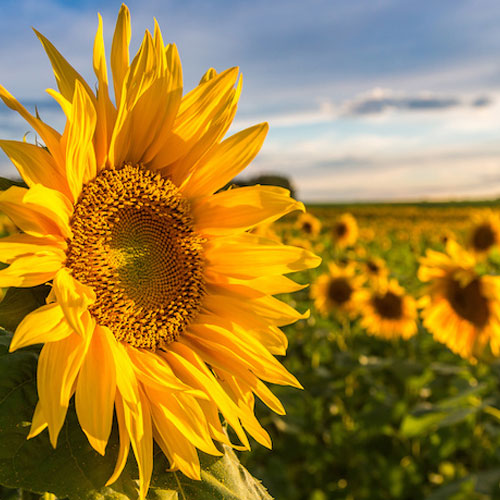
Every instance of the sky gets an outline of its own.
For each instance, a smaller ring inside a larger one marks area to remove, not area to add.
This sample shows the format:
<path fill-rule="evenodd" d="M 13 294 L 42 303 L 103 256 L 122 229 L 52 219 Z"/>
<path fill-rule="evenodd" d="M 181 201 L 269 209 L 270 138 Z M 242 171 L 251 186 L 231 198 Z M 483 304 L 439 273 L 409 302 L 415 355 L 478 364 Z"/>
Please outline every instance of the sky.
<path fill-rule="evenodd" d="M 406 0 L 133 0 L 128 2 L 132 19 L 131 54 L 136 52 L 145 29 L 152 29 L 154 16 L 159 22 L 165 42 L 176 42 L 183 66 L 185 92 L 194 87 L 209 66 L 219 71 L 238 65 L 243 75 L 243 92 L 231 133 L 263 121 L 269 122 L 270 130 L 261 152 L 243 174 L 243 179 L 270 173 L 289 176 L 300 199 L 310 202 L 395 201 L 500 198 L 500 3 L 496 0 L 424 0 L 417 2 Z M 32 111 L 37 107 L 43 119 L 62 131 L 64 124 L 62 113 L 44 90 L 56 87 L 48 61 L 31 27 L 43 33 L 90 83 L 95 83 L 92 67 L 92 49 L 97 23 L 97 11 L 103 16 L 106 47 L 108 51 L 121 1 L 0 0 L 0 83 Z M 0 103 L 0 138 L 21 140 L 30 127 Z M 16 171 L 5 156 L 0 154 L 0 175 L 13 177 Z M 28 133 L 27 140 L 34 141 L 34 133 Z"/>

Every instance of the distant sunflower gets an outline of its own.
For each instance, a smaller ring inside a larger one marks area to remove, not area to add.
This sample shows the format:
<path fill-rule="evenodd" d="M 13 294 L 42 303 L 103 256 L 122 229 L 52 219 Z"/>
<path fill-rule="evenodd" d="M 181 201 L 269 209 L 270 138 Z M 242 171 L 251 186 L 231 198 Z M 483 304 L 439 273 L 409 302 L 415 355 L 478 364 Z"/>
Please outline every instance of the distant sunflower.
<path fill-rule="evenodd" d="M 314 300 L 316 309 L 324 316 L 331 314 L 346 317 L 355 317 L 359 311 L 359 307 L 357 297 L 357 293 L 360 289 L 364 278 L 355 275 L 355 267 L 352 263 L 344 267 L 339 267 L 333 262 L 329 264 L 329 272 L 320 275 L 316 281 L 311 287 L 311 296 Z"/>
<path fill-rule="evenodd" d="M 363 270 L 366 275 L 369 279 L 376 280 L 387 278 L 389 272 L 386 264 L 384 260 L 378 257 L 369 257 L 363 264 Z"/>
<path fill-rule="evenodd" d="M 469 248 L 477 255 L 484 255 L 490 251 L 494 247 L 500 245 L 500 216 L 489 209 L 478 214 L 474 218 L 474 223 L 469 234 Z"/>
<path fill-rule="evenodd" d="M 303 213 L 298 216 L 295 226 L 298 230 L 304 234 L 304 236 L 312 237 L 312 238 L 316 237 L 320 234 L 322 226 L 320 220 L 316 217 L 309 213 Z"/>
<path fill-rule="evenodd" d="M 16 166 L 29 188 L 12 187 L 0 195 L 0 207 L 24 233 L 0 239 L 0 260 L 10 266 L 0 271 L 0 287 L 29 287 L 51 282 L 47 303 L 26 316 L 15 331 L 10 351 L 32 344 L 44 343 L 38 362 L 38 399 L 29 438 L 47 428 L 54 448 L 73 394 L 79 422 L 93 448 L 104 455 L 116 411 L 121 443 L 116 467 L 108 484 L 119 478 L 132 444 L 139 468 L 140 498 L 146 497 L 152 471 L 154 438 L 172 465 L 193 479 L 201 478 L 197 450 L 220 456 L 214 441 L 230 444 L 219 419 L 219 411 L 238 436 L 244 450 L 250 447 L 245 430 L 263 445 L 271 447 L 271 440 L 254 416 L 254 394 L 277 413 L 284 414 L 282 405 L 262 381 L 301 387 L 272 354 L 284 354 L 288 342 L 279 328 L 305 316 L 271 295 L 302 288 L 282 274 L 319 265 L 320 259 L 307 251 L 273 242 L 248 232 L 252 228 L 304 207 L 281 188 L 266 186 L 245 187 L 216 193 L 255 157 L 269 128 L 265 122 L 223 139 L 233 119 L 241 87 L 237 67 L 220 73 L 209 70 L 195 89 L 182 97 L 182 70 L 175 45 L 165 46 L 157 23 L 152 36 L 147 30 L 137 56 L 129 63 L 130 21 L 128 7 L 121 5 L 110 54 L 116 105 L 110 100 L 101 19 L 94 44 L 94 68 L 98 82 L 96 94 L 47 39 L 37 33 L 51 61 L 60 92 L 49 90 L 68 118 L 62 135 L 28 111 L 1 86 L 0 97 L 34 128 L 46 147 L 13 141 L 0 141 L 0 145 Z"/>
<path fill-rule="evenodd" d="M 424 282 L 429 282 L 426 293 L 418 303 L 423 307 L 422 316 L 424 325 L 437 340 L 445 344 L 454 352 L 473 361 L 488 345 L 494 356 L 500 355 L 500 276 L 481 276 L 474 270 L 475 258 L 463 249 L 454 240 L 448 240 L 445 253 L 428 250 L 426 256 L 422 258 L 418 274 L 419 279 Z"/>
<path fill-rule="evenodd" d="M 366 329 L 367 333 L 386 339 L 389 339 L 401 337 L 407 339 L 414 335 L 417 331 L 416 321 L 417 315 L 416 301 L 411 296 L 406 294 L 403 288 L 398 284 L 396 280 L 388 280 L 383 279 L 376 284 L 372 290 L 366 289 L 359 293 L 360 308 L 362 312 L 361 326 Z"/>
<path fill-rule="evenodd" d="M 331 233 L 334 243 L 337 247 L 343 248 L 354 245 L 358 237 L 358 226 L 355 218 L 350 213 L 345 213 L 336 220 L 332 228 Z"/>

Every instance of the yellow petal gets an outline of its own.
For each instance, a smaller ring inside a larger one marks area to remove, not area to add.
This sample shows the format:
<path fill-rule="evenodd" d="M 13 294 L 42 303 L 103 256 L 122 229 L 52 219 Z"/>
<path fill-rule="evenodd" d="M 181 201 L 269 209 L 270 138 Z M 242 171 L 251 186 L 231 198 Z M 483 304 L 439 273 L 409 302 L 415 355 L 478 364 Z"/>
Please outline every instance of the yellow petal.
<path fill-rule="evenodd" d="M 221 104 L 226 103 L 226 96 L 230 94 L 238 76 L 238 68 L 230 68 L 213 79 L 198 86 L 183 97 L 171 132 L 151 165 L 151 168 L 160 169 L 175 162 L 187 154 L 196 144 L 205 131 L 208 125 L 217 113 Z M 174 177 L 174 183 L 178 180 Z"/>
<path fill-rule="evenodd" d="M 0 287 L 33 287 L 50 281 L 62 267 L 64 259 L 64 253 L 55 252 L 51 253 L 45 252 L 40 252 L 40 254 L 35 254 L 19 257 L 7 268 L 0 270 Z"/>
<path fill-rule="evenodd" d="M 85 337 L 93 330 L 95 321 L 88 312 L 88 306 L 94 302 L 96 298 L 94 291 L 88 286 L 84 285 L 70 275 L 68 268 L 62 268 L 55 276 L 53 282 L 53 289 L 55 296 L 63 311 L 66 319 L 70 325 L 80 336 Z"/>
<path fill-rule="evenodd" d="M 210 454 L 219 456 L 223 454 L 217 450 L 210 436 L 206 421 L 196 401 L 193 397 L 183 398 L 186 400 L 184 404 L 181 403 L 182 399 L 177 399 L 177 397 L 165 391 L 160 391 L 153 389 L 147 389 L 147 393 L 151 406 L 153 419 L 159 429 L 162 429 L 162 424 L 174 425 L 191 444 L 203 451 Z"/>
<path fill-rule="evenodd" d="M 68 194 L 68 185 L 64 174 L 60 170 L 51 154 L 41 147 L 26 142 L 16 141 L 0 140 L 0 146 L 16 167 L 21 176 L 28 186 L 36 184 L 41 184 L 49 188 L 59 191 L 64 194 Z"/>
<path fill-rule="evenodd" d="M 201 480 L 200 467 L 198 455 L 196 449 L 186 438 L 185 434 L 166 418 L 158 407 L 153 406 L 152 413 L 155 424 L 155 437 L 158 443 L 171 462 L 171 467 L 174 463 L 176 468 L 178 468 L 188 477 L 195 480 Z"/>
<path fill-rule="evenodd" d="M 238 408 L 227 395 L 205 364 L 194 351 L 187 346 L 179 342 L 174 342 L 169 345 L 169 349 L 162 354 L 179 377 L 190 385 L 205 391 L 216 404 L 228 423 L 235 431 L 245 449 L 250 449 L 248 439 L 239 422 L 239 416 L 240 412 Z"/>
<path fill-rule="evenodd" d="M 22 256 L 37 254 L 38 255 L 48 255 L 55 254 L 60 256 L 62 263 L 65 257 L 66 243 L 62 238 L 55 239 L 51 239 L 47 237 L 36 237 L 28 234 L 16 233 L 0 239 L 0 262 L 9 263 Z"/>
<path fill-rule="evenodd" d="M 68 120 L 64 135 L 66 142 L 66 173 L 69 187 L 74 198 L 76 200 L 80 194 L 82 185 L 93 179 L 96 175 L 96 159 L 93 144 L 93 140 L 96 123 L 96 112 L 94 104 L 83 87 L 77 79 L 75 86 L 75 90 L 72 102 L 72 115 Z"/>
<path fill-rule="evenodd" d="M 124 402 L 126 404 L 130 406 L 136 406 L 139 404 L 138 381 L 133 369 L 133 365 L 126 349 L 121 342 L 117 342 L 111 331 L 107 327 L 102 327 L 103 331 L 105 331 L 113 357 L 116 368 L 116 379 L 117 387 Z"/>
<path fill-rule="evenodd" d="M 47 420 L 51 444 L 55 449 L 57 442 L 57 438 L 65 418 L 72 389 L 85 355 L 88 344 L 82 337 L 74 333 L 60 341 L 46 343 L 41 351 L 38 363 L 37 383 L 38 387 L 38 392 L 44 415 Z"/>
<path fill-rule="evenodd" d="M 183 335 L 181 342 L 193 350 L 207 363 L 216 368 L 224 370 L 232 374 L 246 382 L 257 396 L 270 408 L 278 414 L 283 415 L 285 411 L 280 401 L 276 397 L 265 385 L 262 381 L 240 363 L 229 360 L 219 351 L 210 349 L 204 345 L 196 338 Z"/>
<path fill-rule="evenodd" d="M 40 401 L 38 401 L 32 418 L 32 422 L 29 434 L 28 433 L 27 439 L 31 439 L 41 433 L 48 425 L 46 420 L 41 406 Z"/>
<path fill-rule="evenodd" d="M 233 237 L 212 239 L 205 247 L 205 254 L 207 261 L 207 271 L 214 272 L 242 279 L 255 278 L 266 275 L 278 275 L 316 267 L 321 263 L 321 258 L 302 248 L 275 243 L 248 233 Z"/>
<path fill-rule="evenodd" d="M 68 100 L 72 100 L 76 81 L 78 81 L 85 89 L 88 96 L 94 97 L 92 91 L 86 82 L 64 58 L 49 40 L 36 30 L 34 29 L 35 33 L 42 44 L 51 62 L 58 87 L 62 95 Z"/>
<path fill-rule="evenodd" d="M 93 64 L 95 73 L 98 79 L 97 100 L 96 108 L 97 110 L 97 117 L 95 139 L 95 150 L 97 167 L 102 168 L 106 162 L 108 151 L 108 146 L 111 139 L 111 135 L 116 117 L 116 110 L 109 97 L 108 80 L 103 34 L 102 17 L 98 13 L 99 23 L 94 44 Z"/>
<path fill-rule="evenodd" d="M 298 380 L 281 365 L 251 334 L 244 329 L 233 325 L 234 333 L 223 325 L 218 324 L 220 320 L 216 316 L 211 322 L 210 317 L 202 316 L 199 320 L 200 324 L 191 325 L 190 333 L 185 335 L 196 337 L 196 340 L 208 348 L 224 354 L 229 362 L 239 363 L 251 370 L 260 378 L 269 382 L 302 388 Z"/>
<path fill-rule="evenodd" d="M 46 188 L 40 185 L 36 185 L 29 189 L 13 186 L 6 190 L 0 193 L 0 209 L 23 231 L 33 236 L 42 237 L 48 235 L 53 235 L 64 238 L 69 231 L 68 216 L 67 212 L 63 208 L 64 204 L 62 200 L 63 195 L 57 191 Z M 29 191 L 36 188 L 34 187 L 39 186 L 32 194 L 28 196 Z M 26 201 L 26 195 L 30 201 Z M 43 197 L 42 192 L 47 197 Z"/>
<path fill-rule="evenodd" d="M 88 351 L 79 373 L 75 399 L 76 409 L 80 426 L 87 436 L 90 443 L 95 450 L 104 455 L 112 426 L 116 384 L 116 369 L 113 356 L 105 333 L 100 327 L 96 327 L 89 346 Z"/>
<path fill-rule="evenodd" d="M 170 177 L 176 185 L 181 185 L 189 176 L 191 172 L 197 169 L 199 164 L 203 164 L 210 156 L 214 147 L 218 145 L 225 135 L 235 116 L 238 101 L 241 93 L 242 83 L 241 75 L 235 88 L 231 88 L 219 101 L 216 111 L 210 119 L 200 131 L 198 138 L 184 155 L 178 158 L 175 162 L 160 170 L 161 173 Z"/>
<path fill-rule="evenodd" d="M 23 203 L 33 207 L 40 213 L 44 214 L 47 218 L 51 218 L 57 225 L 61 234 L 65 238 L 69 238 L 72 236 L 69 219 L 73 211 L 72 205 L 66 196 L 58 191 L 48 188 L 40 184 L 35 184 L 28 190 L 23 199 Z"/>
<path fill-rule="evenodd" d="M 271 223 L 286 214 L 296 210 L 304 210 L 304 205 L 290 197 L 288 190 L 279 187 L 259 185 L 232 189 L 218 193 L 203 200 L 198 203 L 193 204 L 193 213 L 196 229 L 203 234 L 217 235 L 247 230 L 260 223 Z"/>
<path fill-rule="evenodd" d="M 8 107 L 16 111 L 34 128 L 47 147 L 50 153 L 54 158 L 56 163 L 59 167 L 60 172 L 65 175 L 64 164 L 64 156 L 61 149 L 60 142 L 61 136 L 57 131 L 29 113 L 5 88 L 0 85 L 0 97 Z"/>
<path fill-rule="evenodd" d="M 138 377 L 142 383 L 160 391 L 170 390 L 171 391 L 184 391 L 193 396 L 205 398 L 205 394 L 200 391 L 195 390 L 190 386 L 185 384 L 178 379 L 163 358 L 152 352 L 139 349 L 126 345 L 126 349 Z"/>
<path fill-rule="evenodd" d="M 119 441 L 120 445 L 116 463 L 113 473 L 104 486 L 108 486 L 117 480 L 126 464 L 130 446 L 130 440 L 125 421 L 122 399 L 118 391 L 115 396 L 115 405 L 119 431 Z"/>
<path fill-rule="evenodd" d="M 260 150 L 268 130 L 268 123 L 263 123 L 244 130 L 238 133 L 233 135 L 214 148 L 211 156 L 204 164 L 200 165 L 185 182 L 182 187 L 183 194 L 189 198 L 193 198 L 210 195 L 225 185 L 250 163 Z"/>
<path fill-rule="evenodd" d="M 29 345 L 41 343 L 54 342 L 61 340 L 69 336 L 73 331 L 65 319 L 61 306 L 57 303 L 53 303 L 42 306 L 25 316 L 17 328 L 14 335 L 9 348 L 10 352 Z"/>
<path fill-rule="evenodd" d="M 117 104 L 121 102 L 121 96 L 123 85 L 129 66 L 129 45 L 131 36 L 130 15 L 128 7 L 122 3 L 118 16 L 113 38 L 111 52 L 111 65 L 114 85 L 115 101 Z"/>
<path fill-rule="evenodd" d="M 309 285 L 301 285 L 284 276 L 280 275 L 263 276 L 247 280 L 234 278 L 227 276 L 214 273 L 206 272 L 205 277 L 208 287 L 215 290 L 217 294 L 233 296 L 235 293 L 239 295 L 251 298 L 261 297 L 267 295 L 274 295 L 284 293 L 292 293 L 303 289 Z"/>
<path fill-rule="evenodd" d="M 139 469 L 139 499 L 144 500 L 148 491 L 151 478 L 153 462 L 153 445 L 152 426 L 150 409 L 148 400 L 139 386 L 139 403 L 130 407 L 125 400 L 123 406 L 124 418 Z"/>
<path fill-rule="evenodd" d="M 262 329 L 269 325 L 278 326 L 283 326 L 294 322 L 309 317 L 309 312 L 301 314 L 287 304 L 271 296 L 260 297 L 252 300 L 243 300 L 237 297 L 221 296 L 211 295 L 206 296 L 204 300 L 204 307 L 214 314 L 240 325 L 252 328 L 252 316 L 253 318 L 253 328 Z"/>
<path fill-rule="evenodd" d="M 254 414 L 254 400 L 253 393 L 243 381 L 239 380 L 228 372 L 220 369 L 214 369 L 214 370 L 226 391 L 242 410 L 242 423 L 247 431 L 262 445 L 270 449 L 272 448 L 272 442 L 270 436 L 260 424 Z"/>

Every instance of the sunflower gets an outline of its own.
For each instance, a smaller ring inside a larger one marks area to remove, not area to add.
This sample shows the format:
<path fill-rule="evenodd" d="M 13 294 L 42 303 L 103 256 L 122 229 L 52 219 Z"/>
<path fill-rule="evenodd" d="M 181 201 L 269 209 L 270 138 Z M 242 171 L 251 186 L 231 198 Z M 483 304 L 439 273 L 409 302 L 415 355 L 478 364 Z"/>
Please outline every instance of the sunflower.
<path fill-rule="evenodd" d="M 301 213 L 297 219 L 295 226 L 300 232 L 304 233 L 305 236 L 315 238 L 320 234 L 322 226 L 320 220 L 316 217 L 309 213 Z"/>
<path fill-rule="evenodd" d="M 358 298 L 362 313 L 361 326 L 366 329 L 367 333 L 376 336 L 386 339 L 390 339 L 400 337 L 407 339 L 414 335 L 417 331 L 416 321 L 417 313 L 416 303 L 412 296 L 407 295 L 402 287 L 394 280 L 380 279 L 372 290 L 365 289 L 358 294 Z"/>
<path fill-rule="evenodd" d="M 369 257 L 363 264 L 363 270 L 367 277 L 372 280 L 376 281 L 380 279 L 384 279 L 387 278 L 389 272 L 387 268 L 386 264 L 384 260 L 378 257 Z"/>
<path fill-rule="evenodd" d="M 349 213 L 344 213 L 335 222 L 332 228 L 331 234 L 335 245 L 341 248 L 343 248 L 354 245 L 358 236 L 358 226 L 355 218 Z"/>
<path fill-rule="evenodd" d="M 483 256 L 500 243 L 500 216 L 492 211 L 488 209 L 487 211 L 483 211 L 474 217 L 474 224 L 470 230 L 468 241 L 469 247 L 477 256 Z"/>
<path fill-rule="evenodd" d="M 317 266 L 321 260 L 310 252 L 273 242 L 249 232 L 252 227 L 304 207 L 280 187 L 254 186 L 216 192 L 255 158 L 269 127 L 264 122 L 223 139 L 234 117 L 241 86 L 237 67 L 220 73 L 210 68 L 196 88 L 182 97 L 181 65 L 175 45 L 164 45 L 159 27 L 146 32 L 136 56 L 129 63 L 130 15 L 126 5 L 121 6 L 111 47 L 111 68 L 116 106 L 110 98 L 101 17 L 95 39 L 93 63 L 98 82 L 96 93 L 43 35 L 37 33 L 51 61 L 59 90 L 47 91 L 60 105 L 67 118 L 63 135 L 29 112 L 1 86 L 0 97 L 35 129 L 45 146 L 2 140 L 0 145 L 16 166 L 28 187 L 13 186 L 0 195 L 0 207 L 23 232 L 0 240 L 0 261 L 10 265 L 0 272 L 0 287 L 31 287 L 49 282 L 52 287 L 44 305 L 27 315 L 16 330 L 9 350 L 42 342 L 37 378 L 39 397 L 28 438 L 47 428 L 54 448 L 73 394 L 79 423 L 93 448 L 104 455 L 115 413 L 119 425 L 120 446 L 116 466 L 108 484 L 119 478 L 131 445 L 139 466 L 139 494 L 145 498 L 152 471 L 154 439 L 173 467 L 193 479 L 201 478 L 197 450 L 220 456 L 215 442 L 230 444 L 220 422 L 219 411 L 234 430 L 244 450 L 250 448 L 247 432 L 263 445 L 271 447 L 270 437 L 254 417 L 254 394 L 277 413 L 284 414 L 283 406 L 262 381 L 299 387 L 299 383 L 272 355 L 284 353 L 288 342 L 279 327 L 305 317 L 272 295 L 303 288 L 281 274 Z"/>
<path fill-rule="evenodd" d="M 355 276 L 355 265 L 352 263 L 345 266 L 341 267 L 332 262 L 329 265 L 329 272 L 320 275 L 316 281 L 311 287 L 311 296 L 314 300 L 316 309 L 324 316 L 332 314 L 342 317 L 355 317 L 359 310 L 357 294 L 364 280 L 361 276 Z"/>
<path fill-rule="evenodd" d="M 421 281 L 429 283 L 426 293 L 418 302 L 422 309 L 423 324 L 434 336 L 439 341 L 446 344 L 452 351 L 473 361 L 488 346 L 495 356 L 500 355 L 500 276 L 480 276 L 475 270 L 475 258 L 452 240 L 448 240 L 445 253 L 429 250 L 421 260 L 418 276 Z"/>

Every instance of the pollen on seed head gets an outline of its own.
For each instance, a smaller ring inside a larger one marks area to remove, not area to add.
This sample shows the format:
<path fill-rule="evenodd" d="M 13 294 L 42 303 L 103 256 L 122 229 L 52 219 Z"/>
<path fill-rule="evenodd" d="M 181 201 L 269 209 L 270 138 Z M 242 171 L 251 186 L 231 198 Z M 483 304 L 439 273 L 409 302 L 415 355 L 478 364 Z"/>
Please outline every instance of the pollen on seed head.
<path fill-rule="evenodd" d="M 71 269 L 75 278 L 92 287 L 96 294 L 96 301 L 89 309 L 100 325 L 108 326 L 118 340 L 123 340 L 134 346 L 153 350 L 177 339 L 199 311 L 204 290 L 203 269 L 203 239 L 194 231 L 189 204 L 171 181 L 140 166 L 126 164 L 120 167 L 106 168 L 92 181 L 85 186 L 76 205 L 71 223 L 73 237 L 68 245 L 66 266 Z"/>

